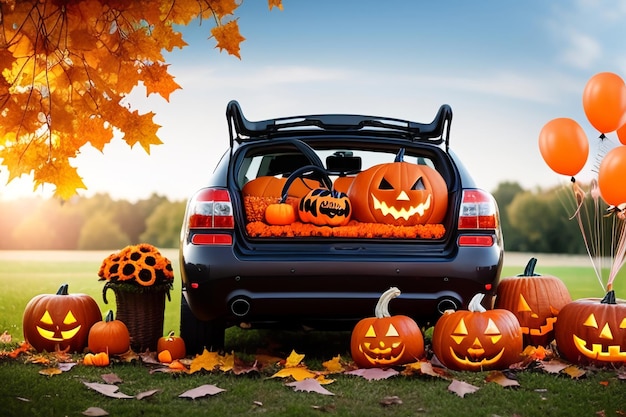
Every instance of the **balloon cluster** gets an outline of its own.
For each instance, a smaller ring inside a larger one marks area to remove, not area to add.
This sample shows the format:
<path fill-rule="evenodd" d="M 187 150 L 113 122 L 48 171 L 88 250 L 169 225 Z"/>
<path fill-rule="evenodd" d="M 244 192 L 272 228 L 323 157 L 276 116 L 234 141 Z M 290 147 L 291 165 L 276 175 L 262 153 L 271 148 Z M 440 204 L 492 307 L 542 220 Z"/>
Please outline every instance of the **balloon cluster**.
<path fill-rule="evenodd" d="M 615 131 L 621 144 L 626 145 L 626 84 L 620 76 L 610 72 L 602 72 L 591 77 L 584 88 L 582 100 L 585 115 L 592 126 L 599 131 L 602 141 L 606 138 L 605 134 Z M 569 118 L 556 118 L 545 124 L 539 135 L 539 146 L 542 157 L 549 167 L 556 173 L 573 177 L 581 171 L 587 161 L 589 150 L 589 144 L 583 128 L 574 120 Z M 606 153 L 598 168 L 598 185 L 601 197 L 609 205 L 618 206 L 626 202 L 626 146 L 618 146 Z"/>

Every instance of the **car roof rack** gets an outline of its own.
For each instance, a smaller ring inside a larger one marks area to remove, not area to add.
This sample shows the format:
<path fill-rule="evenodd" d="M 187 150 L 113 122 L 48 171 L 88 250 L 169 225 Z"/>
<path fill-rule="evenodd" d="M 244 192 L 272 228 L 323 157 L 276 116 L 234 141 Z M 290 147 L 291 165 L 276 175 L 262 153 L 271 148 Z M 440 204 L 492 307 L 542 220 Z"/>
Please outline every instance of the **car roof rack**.
<path fill-rule="evenodd" d="M 427 141 L 438 145 L 445 142 L 446 152 L 449 147 L 449 136 L 452 118 L 452 108 L 446 104 L 441 106 L 432 122 L 428 123 L 420 123 L 399 119 L 384 117 L 347 114 L 329 114 L 307 115 L 255 121 L 246 119 L 239 104 L 235 99 L 228 103 L 226 110 L 226 116 L 229 129 L 231 150 L 235 141 L 242 142 L 256 138 L 270 138 L 280 133 L 291 131 L 307 132 L 314 131 L 332 131 L 339 132 L 351 130 L 356 131 L 389 131 L 402 136 L 411 141 Z"/>

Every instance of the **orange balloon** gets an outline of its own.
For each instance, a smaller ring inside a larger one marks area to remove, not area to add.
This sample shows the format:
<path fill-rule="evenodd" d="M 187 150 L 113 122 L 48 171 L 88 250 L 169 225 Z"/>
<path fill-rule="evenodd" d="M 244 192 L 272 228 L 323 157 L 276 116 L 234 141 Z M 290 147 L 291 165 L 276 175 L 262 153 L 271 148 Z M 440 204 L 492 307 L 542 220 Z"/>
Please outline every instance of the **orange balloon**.
<path fill-rule="evenodd" d="M 601 196 L 607 204 L 616 206 L 626 202 L 626 146 L 618 146 L 607 153 L 600 164 L 598 172 L 598 184 Z"/>
<path fill-rule="evenodd" d="M 626 145 L 626 124 L 625 124 L 618 128 L 616 132 L 619 140 L 622 144 Z"/>
<path fill-rule="evenodd" d="M 539 146 L 542 157 L 549 167 L 558 174 L 573 176 L 580 172 L 587 160 L 589 151 L 589 143 L 585 133 L 581 126 L 575 121 L 569 118 L 556 118 L 545 124 L 540 133 L 539 138 Z"/>
<path fill-rule="evenodd" d="M 626 122 L 626 85 L 621 77 L 616 74 L 609 72 L 603 72 L 595 75 L 587 82 L 583 92 L 583 107 L 587 118 L 594 128 L 603 133 L 614 131 Z"/>

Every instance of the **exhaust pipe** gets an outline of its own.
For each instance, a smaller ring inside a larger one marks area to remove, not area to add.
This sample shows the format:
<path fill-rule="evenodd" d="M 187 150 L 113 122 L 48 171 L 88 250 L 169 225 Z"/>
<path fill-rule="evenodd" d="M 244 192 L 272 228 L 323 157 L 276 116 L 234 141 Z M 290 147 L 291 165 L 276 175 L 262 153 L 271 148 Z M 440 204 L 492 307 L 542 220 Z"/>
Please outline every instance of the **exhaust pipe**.
<path fill-rule="evenodd" d="M 231 302 L 230 307 L 231 311 L 235 316 L 240 317 L 244 317 L 250 312 L 251 306 L 249 301 L 243 298 L 236 298 Z"/>
<path fill-rule="evenodd" d="M 449 310 L 453 310 L 455 311 L 459 309 L 459 302 L 456 300 L 452 298 L 444 298 L 439 301 L 437 305 L 437 309 L 440 314 L 444 314 L 445 311 Z"/>

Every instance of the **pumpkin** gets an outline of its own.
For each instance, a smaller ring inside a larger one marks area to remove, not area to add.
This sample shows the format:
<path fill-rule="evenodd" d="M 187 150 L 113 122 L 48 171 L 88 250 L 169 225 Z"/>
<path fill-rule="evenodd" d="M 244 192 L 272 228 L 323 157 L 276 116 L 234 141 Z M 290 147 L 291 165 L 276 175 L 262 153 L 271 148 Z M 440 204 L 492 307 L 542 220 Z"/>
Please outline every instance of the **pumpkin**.
<path fill-rule="evenodd" d="M 506 277 L 498 284 L 494 307 L 508 310 L 514 313 L 521 325 L 525 345 L 546 346 L 554 340 L 554 326 L 559 312 L 564 306 L 572 301 L 569 291 L 563 282 L 557 277 L 550 275 L 535 274 L 536 258 L 531 258 L 522 274 L 512 277 Z"/>
<path fill-rule="evenodd" d="M 26 306 L 23 315 L 23 331 L 25 340 L 38 351 L 68 350 L 72 352 L 82 352 L 87 345 L 89 330 L 94 324 L 102 319 L 101 312 L 95 300 L 87 294 L 68 294 L 68 284 L 62 284 L 56 294 L 40 294 L 31 299 Z"/>
<path fill-rule="evenodd" d="M 418 361 L 424 354 L 424 341 L 422 333 L 419 327 L 413 319 L 404 315 L 390 315 L 388 308 L 390 300 L 400 295 L 400 289 L 392 287 L 381 295 L 375 308 L 375 316 L 365 318 L 359 321 L 352 330 L 350 346 L 352 359 L 360 368 L 382 368 L 414 362 Z"/>
<path fill-rule="evenodd" d="M 332 189 L 332 182 L 324 169 L 314 165 L 310 165 L 299 168 L 292 173 L 287 180 L 282 191 L 281 203 L 285 201 L 292 183 L 306 173 L 311 172 L 320 176 L 326 188 L 316 188 L 312 189 L 304 196 L 300 200 L 298 207 L 298 217 L 302 222 L 314 224 L 320 226 L 342 226 L 347 224 L 351 218 L 352 210 L 350 200 L 345 193 L 342 193 Z"/>
<path fill-rule="evenodd" d="M 157 354 L 167 350 L 170 354 L 170 358 L 169 363 L 173 360 L 185 358 L 186 354 L 186 346 L 184 340 L 180 337 L 174 335 L 176 334 L 172 331 L 166 336 L 162 337 L 158 339 L 157 344 Z"/>
<path fill-rule="evenodd" d="M 294 208 L 291 204 L 283 202 L 282 200 L 278 203 L 269 204 L 265 211 L 265 220 L 267 224 L 272 225 L 286 225 L 291 224 L 297 220 L 297 217 Z"/>
<path fill-rule="evenodd" d="M 411 226 L 430 223 L 440 223 L 446 214 L 448 202 L 448 192 L 446 183 L 442 176 L 434 169 L 427 166 L 404 162 L 404 149 L 400 149 L 394 162 L 375 165 L 357 174 L 348 190 L 348 195 L 353 207 L 353 218 L 361 222 L 390 224 L 400 226 Z"/>
<path fill-rule="evenodd" d="M 579 364 L 609 365 L 613 364 L 626 363 L 626 301 L 616 299 L 614 291 L 610 288 L 603 299 L 595 298 L 587 298 L 575 300 L 563 307 L 559 313 L 555 329 L 555 338 L 559 354 L 572 363 Z"/>
<path fill-rule="evenodd" d="M 98 353 L 87 353 L 83 360 L 83 364 L 87 366 L 94 366 L 101 367 L 108 366 L 110 362 L 109 355 L 105 352 L 100 352 Z"/>
<path fill-rule="evenodd" d="M 520 325 L 515 315 L 510 311 L 503 309 L 487 310 L 480 304 L 485 295 L 480 293 L 474 296 L 468 306 L 468 310 L 446 311 L 435 324 L 432 337 L 432 349 L 437 358 L 448 368 L 461 371 L 477 371 L 499 369 L 503 369 L 520 360 L 523 349 L 523 338 Z"/>
<path fill-rule="evenodd" d="M 110 355 L 122 354 L 126 352 L 130 349 L 130 336 L 129 331 L 125 323 L 119 320 L 114 320 L 113 311 L 109 309 L 104 321 L 100 321 L 94 324 L 89 331 L 88 340 L 88 348 L 92 353 L 106 352 Z"/>

